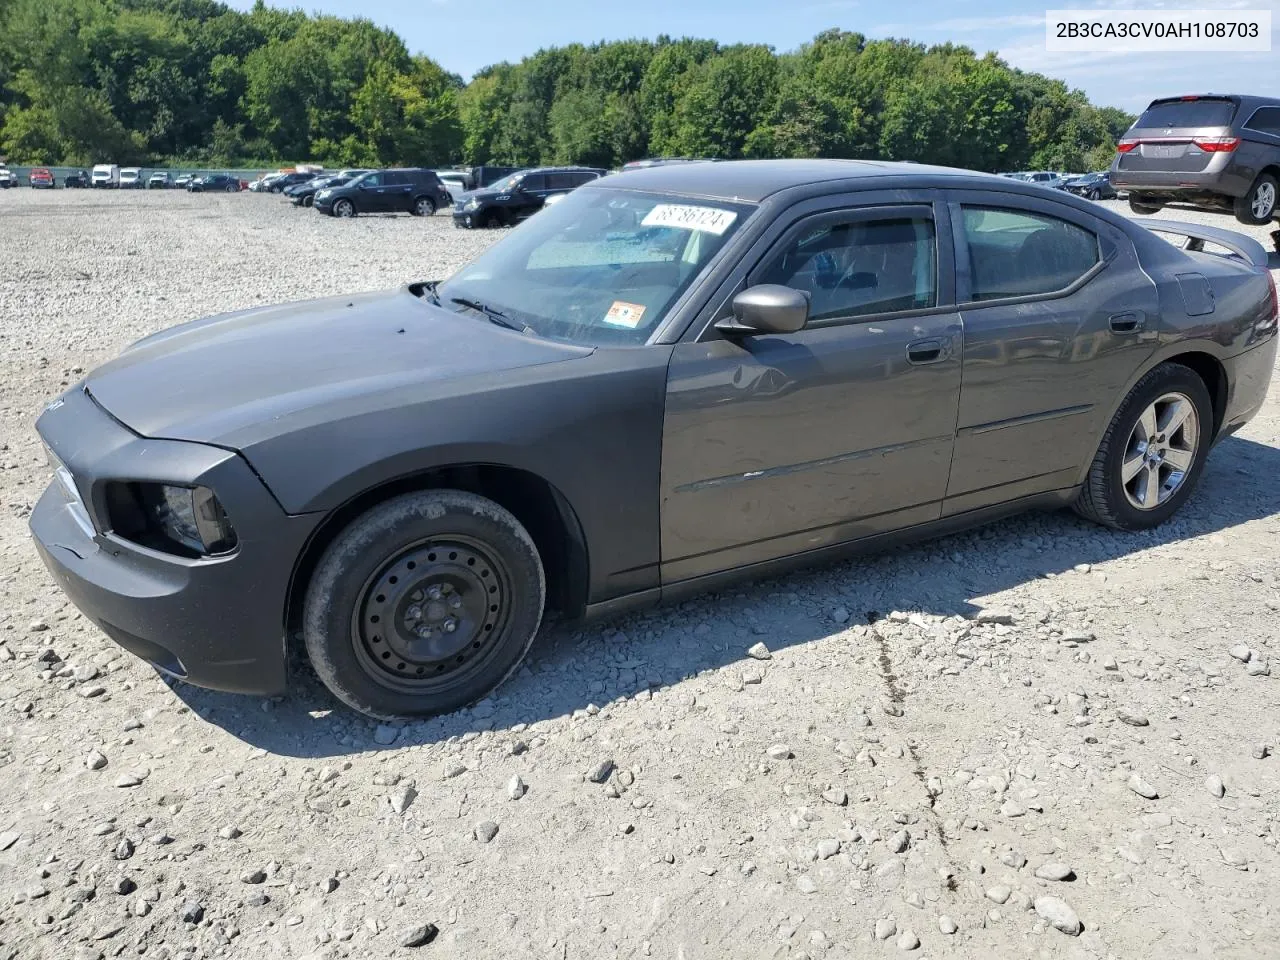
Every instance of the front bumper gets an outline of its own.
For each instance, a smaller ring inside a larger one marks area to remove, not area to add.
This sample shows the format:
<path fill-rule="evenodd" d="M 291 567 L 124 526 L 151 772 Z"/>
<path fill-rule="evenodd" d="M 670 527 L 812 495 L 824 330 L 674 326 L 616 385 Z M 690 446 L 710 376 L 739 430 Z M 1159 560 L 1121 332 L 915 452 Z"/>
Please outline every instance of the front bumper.
<path fill-rule="evenodd" d="M 282 693 L 287 685 L 285 642 L 287 594 L 294 564 L 319 517 L 287 515 L 243 459 L 233 452 L 201 444 L 139 437 L 106 414 L 79 385 L 39 417 L 36 428 L 53 453 L 64 464 L 76 491 L 72 497 L 56 478 L 37 503 L 29 522 L 39 553 L 73 604 L 117 643 L 161 670 L 197 685 L 225 691 L 268 695 Z M 192 560 L 138 545 L 113 534 L 105 503 L 105 485 L 112 480 L 179 482 L 208 486 L 216 492 L 237 530 L 239 542 L 232 554 Z"/>
<path fill-rule="evenodd" d="M 460 210 L 455 207 L 452 212 L 453 220 L 456 227 L 470 229 L 476 227 L 479 221 L 477 219 L 477 211 L 468 211 Z"/>
<path fill-rule="evenodd" d="M 333 205 L 333 198 L 327 198 L 322 200 L 317 197 L 313 201 L 312 208 L 322 213 L 328 214 L 331 213 Z"/>

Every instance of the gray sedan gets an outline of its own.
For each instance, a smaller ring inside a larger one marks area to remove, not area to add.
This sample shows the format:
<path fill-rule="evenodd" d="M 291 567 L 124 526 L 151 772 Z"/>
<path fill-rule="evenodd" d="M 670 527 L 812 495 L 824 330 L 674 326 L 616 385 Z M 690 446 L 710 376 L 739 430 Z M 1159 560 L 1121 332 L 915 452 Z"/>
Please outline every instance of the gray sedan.
<path fill-rule="evenodd" d="M 523 660 L 549 608 L 571 618 L 615 613 L 785 567 L 955 530 L 1024 509 L 1069 507 L 1107 527 L 1138 531 L 1162 524 L 1187 502 L 1214 443 L 1244 425 L 1262 405 L 1276 357 L 1277 298 L 1260 244 L 1229 232 L 1165 222 L 1144 225 L 1063 192 L 1005 178 L 911 164 L 797 160 L 668 165 L 588 183 L 512 232 L 451 278 L 391 291 L 256 309 L 192 322 L 141 340 L 52 403 L 37 421 L 55 476 L 30 518 L 39 551 L 72 601 L 118 643 L 167 673 L 222 690 L 275 695 L 287 687 L 287 637 L 300 636 L 316 672 L 344 703 L 374 717 L 419 716 L 453 710 L 484 696 Z"/>

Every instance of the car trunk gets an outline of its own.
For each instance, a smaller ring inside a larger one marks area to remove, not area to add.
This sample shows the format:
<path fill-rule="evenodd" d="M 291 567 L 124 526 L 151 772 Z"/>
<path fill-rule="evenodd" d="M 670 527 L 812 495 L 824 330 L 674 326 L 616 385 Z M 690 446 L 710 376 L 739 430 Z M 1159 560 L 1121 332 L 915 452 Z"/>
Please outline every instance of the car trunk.
<path fill-rule="evenodd" d="M 1120 141 L 1120 146 L 1131 145 L 1120 153 L 1117 169 L 1127 172 L 1181 172 L 1194 173 L 1206 170 L 1215 153 L 1214 142 L 1232 137 L 1231 125 L 1236 109 L 1235 103 L 1227 99 L 1198 98 L 1191 100 L 1166 101 L 1155 104 L 1146 111 Z"/>

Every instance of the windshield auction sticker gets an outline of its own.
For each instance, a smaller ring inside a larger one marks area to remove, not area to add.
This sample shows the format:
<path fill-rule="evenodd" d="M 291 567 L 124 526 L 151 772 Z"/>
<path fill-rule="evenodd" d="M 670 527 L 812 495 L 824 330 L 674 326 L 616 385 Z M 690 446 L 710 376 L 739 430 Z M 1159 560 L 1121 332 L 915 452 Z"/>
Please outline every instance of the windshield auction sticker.
<path fill-rule="evenodd" d="M 737 216 L 736 212 L 709 207 L 690 205 L 666 204 L 658 204 L 649 211 L 642 221 L 642 227 L 671 227 L 706 232 L 721 236 L 733 224 Z"/>
<path fill-rule="evenodd" d="M 633 329 L 637 328 L 645 311 L 645 306 L 621 301 L 614 301 L 605 316 L 604 322 L 613 325 Z"/>

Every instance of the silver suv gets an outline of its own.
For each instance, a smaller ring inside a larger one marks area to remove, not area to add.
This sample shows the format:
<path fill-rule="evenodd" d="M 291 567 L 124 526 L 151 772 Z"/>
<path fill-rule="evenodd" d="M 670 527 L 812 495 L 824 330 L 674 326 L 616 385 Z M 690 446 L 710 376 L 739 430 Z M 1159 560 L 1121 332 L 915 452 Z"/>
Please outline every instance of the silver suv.
<path fill-rule="evenodd" d="M 1144 215 L 1154 213 L 1170 202 L 1190 203 L 1202 207 L 1232 211 L 1240 222 L 1252 225 L 1266 224 L 1276 216 L 1280 170 L 1280 99 L 1237 95 L 1205 95 L 1155 99 L 1117 144 L 1117 154 L 1111 168 L 1111 184 L 1118 190 L 1127 190 L 1132 211 Z"/>

